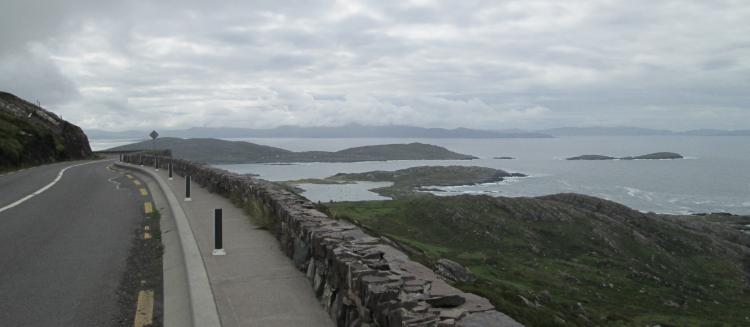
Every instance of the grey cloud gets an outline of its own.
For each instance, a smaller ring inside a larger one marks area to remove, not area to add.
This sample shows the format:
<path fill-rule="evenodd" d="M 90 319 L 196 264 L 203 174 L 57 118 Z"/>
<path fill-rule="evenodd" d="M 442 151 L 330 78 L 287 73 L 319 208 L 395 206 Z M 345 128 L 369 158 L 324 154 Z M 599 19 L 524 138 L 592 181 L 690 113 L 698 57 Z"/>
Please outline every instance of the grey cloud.
<path fill-rule="evenodd" d="M 65 103 L 61 112 L 90 128 L 128 129 L 149 124 L 174 127 L 205 126 L 267 127 L 284 124 L 405 123 L 439 127 L 538 128 L 587 124 L 629 124 L 650 127 L 672 127 L 669 115 L 680 115 L 682 128 L 748 128 L 742 123 L 750 120 L 749 95 L 750 77 L 750 4 L 734 1 L 564 1 L 406 1 L 402 0 L 338 1 L 145 1 L 105 1 L 79 0 L 52 2 L 9 0 L 0 14 L 0 36 L 5 41 L 0 49 L 0 86 L 31 98 L 47 97 L 45 101 Z M 34 45 L 44 50 L 19 63 Z M 147 113 L 149 120 L 132 118 Z M 34 17 L 37 25 L 26 24 Z"/>

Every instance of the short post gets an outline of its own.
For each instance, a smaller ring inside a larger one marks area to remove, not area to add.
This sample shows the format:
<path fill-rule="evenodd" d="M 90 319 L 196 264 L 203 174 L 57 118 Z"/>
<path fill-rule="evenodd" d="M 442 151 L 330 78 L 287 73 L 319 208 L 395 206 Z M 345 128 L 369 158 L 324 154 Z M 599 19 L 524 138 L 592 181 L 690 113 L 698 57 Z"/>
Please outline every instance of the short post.
<path fill-rule="evenodd" d="M 140 166 L 143 167 L 144 165 L 144 161 L 142 153 L 140 156 L 139 154 L 140 162 Z"/>
<path fill-rule="evenodd" d="M 171 159 L 168 163 L 168 180 L 173 180 L 173 171 Z"/>
<path fill-rule="evenodd" d="M 191 196 L 191 184 L 190 186 L 191 180 L 190 175 L 187 175 L 185 179 L 186 183 L 185 185 L 186 187 L 186 196 L 184 200 L 185 201 L 192 201 Z"/>
<path fill-rule="evenodd" d="M 123 160 L 123 155 L 121 152 L 119 155 L 119 162 L 122 162 Z"/>
<path fill-rule="evenodd" d="M 212 254 L 216 256 L 220 256 L 227 255 L 223 247 L 222 226 L 222 209 L 217 207 L 214 211 L 214 249 Z"/>

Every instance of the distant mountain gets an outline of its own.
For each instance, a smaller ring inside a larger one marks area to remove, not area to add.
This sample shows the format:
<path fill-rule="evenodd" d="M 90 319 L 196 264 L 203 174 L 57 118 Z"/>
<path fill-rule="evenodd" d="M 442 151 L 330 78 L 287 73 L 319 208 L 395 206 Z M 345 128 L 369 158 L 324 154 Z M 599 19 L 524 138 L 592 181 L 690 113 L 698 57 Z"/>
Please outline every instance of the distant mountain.
<path fill-rule="evenodd" d="M 693 130 L 679 133 L 683 135 L 700 136 L 750 136 L 750 130 L 732 130 L 728 131 L 726 130 L 706 129 L 701 129 L 697 130 Z"/>
<path fill-rule="evenodd" d="M 180 130 L 166 130 L 158 131 L 162 136 L 169 137 L 192 138 L 548 138 L 553 137 L 546 134 L 519 130 L 491 131 L 462 128 L 451 129 L 418 127 L 402 125 L 378 126 L 369 126 L 354 124 L 331 127 L 314 127 L 282 126 L 270 129 L 259 129 L 212 127 L 196 127 Z M 88 130 L 92 138 L 111 139 L 119 139 L 142 138 L 146 137 L 149 131 L 136 131 L 110 132 L 99 130 Z"/>
<path fill-rule="evenodd" d="M 575 136 L 663 136 L 674 135 L 697 136 L 750 136 L 750 130 L 728 130 L 706 129 L 701 129 L 677 132 L 668 130 L 655 129 L 632 127 L 562 127 L 536 131 L 543 134 L 548 134 L 556 137 Z"/>
<path fill-rule="evenodd" d="M 351 148 L 335 152 L 317 151 L 296 152 L 274 147 L 239 141 L 229 141 L 206 138 L 185 139 L 168 137 L 157 139 L 155 145 L 150 141 L 145 141 L 113 148 L 108 150 L 120 151 L 129 150 L 151 150 L 154 145 L 158 149 L 171 149 L 173 157 L 187 159 L 198 162 L 217 163 L 278 163 L 301 162 L 350 162 L 396 160 L 465 160 L 476 159 L 476 157 L 453 152 L 441 147 L 422 143 L 375 145 Z"/>
<path fill-rule="evenodd" d="M 537 132 L 549 134 L 555 136 L 643 136 L 666 135 L 671 135 L 675 133 L 673 131 L 633 127 L 560 127 L 562 128 L 557 128 L 542 130 Z"/>

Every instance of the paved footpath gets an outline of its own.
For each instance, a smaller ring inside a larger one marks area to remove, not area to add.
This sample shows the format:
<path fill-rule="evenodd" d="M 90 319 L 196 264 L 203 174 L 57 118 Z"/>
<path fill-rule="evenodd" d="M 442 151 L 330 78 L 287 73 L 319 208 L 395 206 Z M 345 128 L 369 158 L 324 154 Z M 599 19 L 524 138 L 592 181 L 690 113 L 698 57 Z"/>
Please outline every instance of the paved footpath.
<path fill-rule="evenodd" d="M 168 181 L 166 169 L 161 169 L 156 176 L 167 183 L 180 202 L 183 210 L 189 221 L 205 264 L 223 327 L 253 326 L 278 327 L 304 326 L 309 327 L 329 327 L 334 325 L 322 306 L 314 296 L 312 288 L 305 275 L 294 267 L 292 261 L 283 254 L 275 237 L 266 230 L 257 228 L 245 213 L 222 196 L 210 193 L 195 182 L 191 187 L 191 202 L 183 201 L 185 193 L 185 180 L 175 173 L 173 181 Z M 213 213 L 214 208 L 223 208 L 223 215 L 225 256 L 212 256 Z"/>

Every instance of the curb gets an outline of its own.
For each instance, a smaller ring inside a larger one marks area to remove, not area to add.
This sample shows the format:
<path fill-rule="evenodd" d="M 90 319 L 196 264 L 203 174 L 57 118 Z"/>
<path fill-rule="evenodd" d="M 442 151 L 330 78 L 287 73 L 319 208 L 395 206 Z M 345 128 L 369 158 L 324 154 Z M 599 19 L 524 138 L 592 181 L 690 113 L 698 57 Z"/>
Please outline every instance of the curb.
<path fill-rule="evenodd" d="M 193 325 L 199 327 L 220 327 L 221 325 L 217 307 L 207 274 L 204 262 L 188 220 L 179 202 L 174 194 L 166 183 L 152 171 L 138 167 L 116 162 L 115 166 L 140 172 L 149 176 L 156 181 L 164 194 L 171 209 L 177 226 L 178 232 L 186 267 L 190 299 L 190 303 L 193 319 Z"/>

